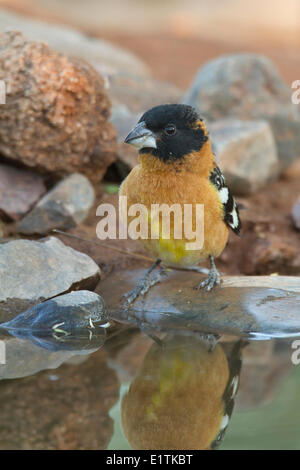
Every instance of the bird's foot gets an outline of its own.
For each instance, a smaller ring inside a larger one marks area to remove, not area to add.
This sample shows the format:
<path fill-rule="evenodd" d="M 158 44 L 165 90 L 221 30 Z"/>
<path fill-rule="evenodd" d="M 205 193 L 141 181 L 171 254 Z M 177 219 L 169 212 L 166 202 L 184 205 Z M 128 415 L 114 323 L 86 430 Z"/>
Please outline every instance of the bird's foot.
<path fill-rule="evenodd" d="M 220 275 L 214 263 L 214 261 L 213 257 L 210 257 L 210 270 L 207 278 L 198 285 L 198 290 L 201 289 L 205 289 L 203 290 L 209 291 L 216 285 L 220 285 L 221 280 L 220 279 Z"/>
<path fill-rule="evenodd" d="M 216 334 L 200 334 L 201 339 L 206 343 L 208 350 L 208 352 L 212 352 L 215 348 L 218 343 L 221 336 Z"/>
<path fill-rule="evenodd" d="M 199 284 L 198 289 L 204 289 L 205 291 L 209 291 L 216 285 L 220 285 L 220 275 L 218 271 L 216 270 L 211 270 L 209 273 L 207 278 Z"/>
<path fill-rule="evenodd" d="M 148 271 L 145 276 L 145 277 L 140 280 L 137 285 L 134 289 L 124 294 L 121 298 L 125 299 L 124 305 L 127 309 L 130 305 L 134 303 L 137 298 L 145 295 L 149 291 L 151 287 L 167 278 L 166 270 L 159 265 L 161 260 L 158 260 Z M 159 266 L 159 271 L 158 271 L 153 274 L 152 275 L 152 271 L 158 266 Z"/>

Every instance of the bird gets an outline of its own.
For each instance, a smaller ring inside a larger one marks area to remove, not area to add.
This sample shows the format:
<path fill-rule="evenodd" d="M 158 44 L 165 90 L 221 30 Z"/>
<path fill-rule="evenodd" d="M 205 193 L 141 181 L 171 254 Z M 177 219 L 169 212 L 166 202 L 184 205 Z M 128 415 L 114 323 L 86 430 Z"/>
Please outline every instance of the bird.
<path fill-rule="evenodd" d="M 165 237 L 160 227 L 158 236 L 154 238 L 150 236 L 140 240 L 154 262 L 147 272 L 134 289 L 124 295 L 128 304 L 132 303 L 140 296 L 146 294 L 151 287 L 167 277 L 165 266 L 192 269 L 208 258 L 211 265 L 207 278 L 198 285 L 198 289 L 209 291 L 215 286 L 220 284 L 220 275 L 215 265 L 214 259 L 221 255 L 227 243 L 230 229 L 238 236 L 241 230 L 241 222 L 237 205 L 226 183 L 225 177 L 216 163 L 208 131 L 204 121 L 193 106 L 182 104 L 163 104 L 154 107 L 145 112 L 125 139 L 125 143 L 130 144 L 138 150 L 138 163 L 127 176 L 120 186 L 119 195 L 127 198 L 127 207 L 137 204 L 142 205 L 150 211 L 152 206 L 166 204 L 170 207 L 178 203 L 183 210 L 188 203 L 192 208 L 192 216 L 195 216 L 196 205 L 203 205 L 203 243 L 200 249 L 187 250 L 187 242 L 192 241 L 183 234 L 181 238 L 176 238 L 173 232 L 176 216 L 171 219 L 170 238 Z M 147 215 L 146 224 L 150 225 L 154 220 Z M 132 220 L 127 211 L 122 217 Z"/>

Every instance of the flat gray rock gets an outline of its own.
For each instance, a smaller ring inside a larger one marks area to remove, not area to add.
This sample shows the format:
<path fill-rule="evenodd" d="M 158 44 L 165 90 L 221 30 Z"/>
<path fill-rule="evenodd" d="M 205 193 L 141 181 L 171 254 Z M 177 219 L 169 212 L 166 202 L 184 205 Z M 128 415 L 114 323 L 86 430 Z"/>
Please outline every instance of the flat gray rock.
<path fill-rule="evenodd" d="M 95 193 L 93 188 L 87 177 L 81 174 L 76 173 L 67 177 L 60 182 L 38 202 L 36 206 L 17 224 L 17 230 L 22 233 L 27 234 L 46 234 L 56 228 L 63 229 L 68 229 L 73 227 L 82 222 L 87 216 L 95 200 Z"/>
<path fill-rule="evenodd" d="M 58 238 L 49 237 L 39 241 L 19 240 L 14 240 L 0 245 L 0 310 L 2 308 L 1 302 L 6 304 L 11 301 L 14 305 L 18 300 L 21 304 L 27 301 L 36 302 L 51 298 L 75 289 L 94 289 L 100 277 L 100 270 L 98 266 L 90 257 L 63 244 Z M 2 322 L 10 318 L 1 318 Z"/>
<path fill-rule="evenodd" d="M 216 155 L 216 159 L 222 169 L 228 184 L 233 193 L 239 195 L 248 195 L 254 192 L 279 175 L 279 165 L 276 144 L 269 124 L 265 121 L 220 120 L 209 124 L 208 128 L 213 146 Z"/>
<path fill-rule="evenodd" d="M 199 273 L 184 271 L 172 271 L 168 273 L 168 279 L 152 288 L 144 298 L 137 300 L 129 310 L 125 309 L 120 297 L 136 286 L 137 281 L 143 277 L 145 270 L 115 272 L 99 284 L 98 291 L 103 297 L 107 304 L 109 315 L 116 320 L 128 323 L 134 323 L 146 330 L 150 328 L 167 331 L 180 330 L 189 330 L 221 334 L 231 334 L 261 338 L 289 336 L 300 336 L 300 277 L 277 276 L 235 277 L 223 276 L 221 286 L 215 288 L 210 292 L 197 291 L 194 287 L 198 285 L 202 277 Z"/>
<path fill-rule="evenodd" d="M 281 171 L 299 157 L 300 139 L 300 108 L 291 102 L 292 91 L 289 85 L 284 82 L 274 64 L 267 58 L 261 55 L 245 53 L 246 54 L 235 54 L 222 56 L 206 63 L 199 71 L 195 78 L 193 83 L 184 98 L 183 102 L 197 107 L 200 112 L 207 120 L 212 121 L 227 118 L 246 120 L 256 120 L 260 119 L 267 120 L 270 124 L 276 141 Z"/>

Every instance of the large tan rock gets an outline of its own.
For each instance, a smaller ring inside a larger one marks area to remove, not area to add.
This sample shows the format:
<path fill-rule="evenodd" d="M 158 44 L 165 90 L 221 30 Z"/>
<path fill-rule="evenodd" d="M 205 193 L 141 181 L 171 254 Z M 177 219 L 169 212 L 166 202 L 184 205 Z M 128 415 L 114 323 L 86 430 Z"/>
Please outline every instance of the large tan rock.
<path fill-rule="evenodd" d="M 116 137 L 114 128 L 108 121 L 110 113 L 110 103 L 106 93 L 104 81 L 96 71 L 89 65 L 76 59 L 71 59 L 50 49 L 46 44 L 27 40 L 19 32 L 8 32 L 0 36 L 0 80 L 4 80 L 7 86 L 6 104 L 1 107 L 0 122 L 0 152 L 6 157 L 43 171 L 68 173 L 73 172 L 81 172 L 95 181 L 100 181 L 107 168 L 115 160 L 115 151 Z"/>

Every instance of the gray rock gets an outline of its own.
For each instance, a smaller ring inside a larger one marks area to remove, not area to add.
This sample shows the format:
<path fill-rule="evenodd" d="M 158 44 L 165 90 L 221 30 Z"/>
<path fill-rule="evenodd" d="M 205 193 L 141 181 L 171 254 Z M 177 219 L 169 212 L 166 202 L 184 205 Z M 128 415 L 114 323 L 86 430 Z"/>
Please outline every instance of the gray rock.
<path fill-rule="evenodd" d="M 121 73 L 114 75 L 109 78 L 109 88 L 108 92 L 112 102 L 113 114 L 116 114 L 115 109 L 119 107 L 119 113 L 123 114 L 127 110 L 131 113 L 142 113 L 152 107 L 158 105 L 166 103 L 176 103 L 180 101 L 183 95 L 182 90 L 170 83 L 158 80 L 152 77 L 144 77 L 133 72 L 129 73 Z"/>
<path fill-rule="evenodd" d="M 105 40 L 90 38 L 71 28 L 60 26 L 56 24 L 52 25 L 41 21 L 33 20 L 16 14 L 1 8 L 0 13 L 0 33 L 10 30 L 16 30 L 20 31 L 27 37 L 32 40 L 46 42 L 55 50 L 68 55 L 85 59 L 99 71 L 103 75 L 110 75 L 121 71 L 145 75 L 149 72 L 147 66 L 138 58 L 130 52 L 114 45 Z"/>
<path fill-rule="evenodd" d="M 292 209 L 292 217 L 294 225 L 299 231 L 300 229 L 300 197 L 295 204 Z"/>
<path fill-rule="evenodd" d="M 271 61 L 263 56 L 252 54 L 234 54 L 220 57 L 205 64 L 199 71 L 191 87 L 187 93 L 183 101 L 197 107 L 202 115 L 209 120 L 216 120 L 224 118 L 233 118 L 247 120 L 265 119 L 269 122 L 273 131 L 278 148 L 278 152 L 281 169 L 287 168 L 299 155 L 300 141 L 300 109 L 291 100 L 292 90 L 282 79 L 279 73 Z"/>
<path fill-rule="evenodd" d="M 17 168 L 4 164 L 0 164 L 0 211 L 2 211 L 9 217 L 14 220 L 18 219 L 32 208 L 32 207 L 46 191 L 43 177 L 35 173 L 28 170 Z"/>
<path fill-rule="evenodd" d="M 78 174 L 72 174 L 59 183 L 46 195 L 42 198 L 29 214 L 26 215 L 17 225 L 17 230 L 22 233 L 27 234 L 46 234 L 55 228 L 68 229 L 75 226 L 83 221 L 87 216 L 95 200 L 95 192 L 90 182 L 84 175 Z"/>
<path fill-rule="evenodd" d="M 174 270 L 168 274 L 168 279 L 153 287 L 143 298 L 138 299 L 128 310 L 122 301 L 122 295 L 134 288 L 146 272 L 141 269 L 136 270 L 116 272 L 100 283 L 97 290 L 103 297 L 110 313 L 110 317 L 118 321 L 137 324 L 143 331 L 159 330 L 169 332 L 181 332 L 196 331 L 204 333 L 226 334 L 266 339 L 273 337 L 291 337 L 300 335 L 300 277 L 284 276 L 223 276 L 221 285 L 210 292 L 206 292 L 195 289 L 202 277 L 199 273 Z"/>
<path fill-rule="evenodd" d="M 58 328 L 63 331 L 67 332 L 88 327 L 93 327 L 94 324 L 107 323 L 107 317 L 106 308 L 103 299 L 96 293 L 85 290 L 81 290 L 68 293 L 43 302 L 24 312 L 9 322 L 1 323 L 0 327 L 10 330 L 23 330 L 54 331 Z"/>
<path fill-rule="evenodd" d="M 279 173 L 279 165 L 276 146 L 272 132 L 269 125 L 266 121 L 249 121 L 227 120 L 221 120 L 210 124 L 208 127 L 210 134 L 217 161 L 221 168 L 227 180 L 228 185 L 234 194 L 243 195 L 249 195 L 265 185 L 269 181 L 277 177 Z"/>
<path fill-rule="evenodd" d="M 31 301 L 38 301 L 45 300 L 74 289 L 83 288 L 93 289 L 96 285 L 100 276 L 100 270 L 96 263 L 88 256 L 64 245 L 59 239 L 52 237 L 48 237 L 40 241 L 20 240 L 14 240 L 0 245 L 0 302 L 6 302 L 18 300 Z"/>

